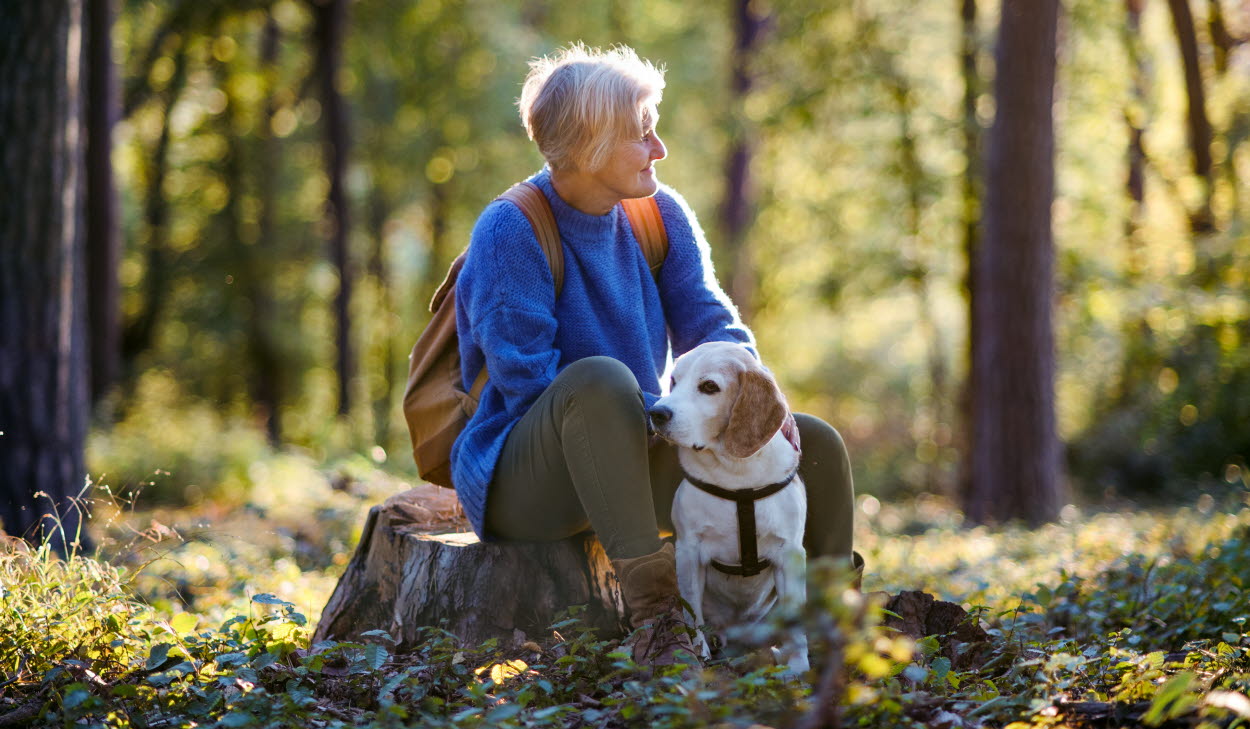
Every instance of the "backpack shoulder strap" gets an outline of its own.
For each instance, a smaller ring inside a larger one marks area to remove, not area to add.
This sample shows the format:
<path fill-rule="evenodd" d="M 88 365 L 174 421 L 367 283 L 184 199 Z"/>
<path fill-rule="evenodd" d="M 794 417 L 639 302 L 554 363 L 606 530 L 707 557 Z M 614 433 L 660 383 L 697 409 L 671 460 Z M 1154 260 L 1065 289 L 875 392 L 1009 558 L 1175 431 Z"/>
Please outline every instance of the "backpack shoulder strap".
<path fill-rule="evenodd" d="M 563 251 L 557 225 L 549 202 L 543 192 L 531 182 L 523 181 L 514 185 L 497 198 L 511 202 L 519 208 L 529 221 L 548 263 L 554 279 L 557 298 L 562 288 L 564 269 Z"/>
<path fill-rule="evenodd" d="M 635 235 L 653 274 L 656 276 L 667 255 L 669 242 L 663 220 L 655 196 L 641 198 L 622 200 L 622 205 Z"/>

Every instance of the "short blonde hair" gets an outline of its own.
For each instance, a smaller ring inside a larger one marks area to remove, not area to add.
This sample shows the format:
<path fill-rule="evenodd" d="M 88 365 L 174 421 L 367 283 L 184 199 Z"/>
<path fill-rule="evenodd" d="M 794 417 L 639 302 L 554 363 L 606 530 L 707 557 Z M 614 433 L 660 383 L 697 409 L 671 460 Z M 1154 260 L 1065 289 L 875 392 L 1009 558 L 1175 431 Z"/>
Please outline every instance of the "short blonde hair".
<path fill-rule="evenodd" d="M 662 69 L 641 58 L 629 47 L 619 45 L 603 52 L 577 43 L 552 55 L 532 60 L 518 103 L 521 118 L 530 138 L 553 169 L 572 167 L 594 172 L 604 164 L 616 143 L 631 136 L 641 136 L 654 121 L 655 107 L 660 101 L 665 83 Z"/>

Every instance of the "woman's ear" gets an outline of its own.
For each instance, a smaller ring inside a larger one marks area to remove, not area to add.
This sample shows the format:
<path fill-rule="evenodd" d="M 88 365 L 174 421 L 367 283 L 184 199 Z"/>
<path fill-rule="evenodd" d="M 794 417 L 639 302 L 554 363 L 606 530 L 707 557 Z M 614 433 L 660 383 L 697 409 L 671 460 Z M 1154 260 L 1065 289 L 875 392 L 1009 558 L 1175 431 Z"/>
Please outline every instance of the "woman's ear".
<path fill-rule="evenodd" d="M 727 454 L 735 458 L 747 458 L 763 448 L 781 427 L 788 414 L 788 408 L 783 395 L 770 375 L 760 367 L 750 367 L 739 374 L 739 390 L 730 412 L 729 420 L 722 439 Z"/>

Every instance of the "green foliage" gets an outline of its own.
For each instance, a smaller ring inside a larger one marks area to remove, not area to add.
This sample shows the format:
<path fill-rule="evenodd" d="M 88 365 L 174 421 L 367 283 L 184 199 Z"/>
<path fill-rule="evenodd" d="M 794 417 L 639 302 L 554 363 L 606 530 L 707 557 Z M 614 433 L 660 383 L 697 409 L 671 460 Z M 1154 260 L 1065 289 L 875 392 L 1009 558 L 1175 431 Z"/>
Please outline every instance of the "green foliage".
<path fill-rule="evenodd" d="M 1110 491 L 1136 498 L 1168 498 L 1168 487 L 1187 489 L 1196 483 L 1201 489 L 1250 483 L 1246 458 L 1250 451 L 1250 436 L 1244 426 L 1250 419 L 1250 352 L 1243 343 L 1250 339 L 1250 323 L 1238 318 L 1240 292 L 1228 287 L 1203 298 L 1198 312 L 1171 314 L 1192 321 L 1176 337 L 1154 329 L 1149 321 L 1140 322 L 1141 337 L 1127 353 L 1124 372 L 1118 385 L 1108 390 L 1092 427 L 1074 442 L 1072 461 L 1091 492 Z M 1160 312 L 1152 318 L 1161 329 L 1167 325 Z"/>
<path fill-rule="evenodd" d="M 95 473 L 121 497 L 142 493 L 145 504 L 184 504 L 207 499 L 231 505 L 247 499 L 255 485 L 252 464 L 262 461 L 271 453 L 262 433 L 243 419 L 223 414 L 221 409 L 203 401 L 189 401 L 170 372 L 155 370 L 146 372 L 138 381 L 136 393 L 122 419 L 106 430 L 93 431 L 88 442 L 87 457 L 89 471 Z"/>
<path fill-rule="evenodd" d="M 355 641 L 309 645 L 309 620 L 331 585 L 317 567 L 291 571 L 287 542 L 254 552 L 232 552 L 225 525 L 180 542 L 171 555 L 190 568 L 204 555 L 232 564 L 228 577 L 201 585 L 195 604 L 137 600 L 136 586 L 172 581 L 178 572 L 156 560 L 132 572 L 81 556 L 60 562 L 48 552 L 11 548 L 0 554 L 0 617 L 8 630 L 0 632 L 0 715 L 23 708 L 38 713 L 37 726 L 95 725 L 344 726 L 566 727 L 575 722 L 607 726 L 797 725 L 818 713 L 847 727 L 1001 726 L 1014 728 L 1082 725 L 1081 717 L 1118 716 L 1122 726 L 1250 727 L 1250 596 L 1242 576 L 1250 573 L 1250 508 L 1244 492 L 1217 508 L 1131 515 L 1095 514 L 1043 529 L 959 530 L 953 514 L 929 502 L 878 510 L 872 540 L 864 532 L 856 539 L 870 564 L 867 587 L 915 586 L 963 603 L 988 634 L 988 643 L 947 647 L 943 635 L 913 641 L 882 627 L 881 597 L 846 592 L 848 574 L 819 559 L 810 563 L 809 603 L 801 610 L 731 631 L 723 653 L 694 684 L 670 670 L 648 678 L 633 666 L 617 640 L 605 640 L 584 629 L 575 614 L 556 624 L 539 644 L 463 646 L 447 631 L 428 627 L 415 645 L 398 646 L 384 631 L 371 631 Z M 801 682 L 785 676 L 767 660 L 767 649 L 801 627 L 810 639 L 814 670 Z M 294 581 L 314 589 L 311 610 L 296 607 L 307 599 L 280 597 Z M 963 558 L 954 569 L 940 560 L 953 551 Z M 239 531 L 259 532 L 258 522 L 245 521 Z M 176 521 L 195 523 L 200 517 L 184 513 Z"/>

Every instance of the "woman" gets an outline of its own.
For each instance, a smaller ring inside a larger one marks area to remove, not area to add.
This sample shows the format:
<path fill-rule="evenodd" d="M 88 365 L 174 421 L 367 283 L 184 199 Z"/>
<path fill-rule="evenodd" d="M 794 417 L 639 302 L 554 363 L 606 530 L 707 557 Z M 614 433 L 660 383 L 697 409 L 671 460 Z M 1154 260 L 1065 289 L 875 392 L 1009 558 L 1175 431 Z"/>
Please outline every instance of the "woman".
<path fill-rule="evenodd" d="M 670 530 L 671 501 L 682 476 L 673 446 L 649 438 L 646 410 L 660 395 L 660 379 L 670 358 L 711 340 L 731 341 L 754 347 L 753 338 L 713 277 L 708 245 L 693 213 L 680 196 L 657 181 L 654 165 L 668 153 L 656 130 L 663 74 L 624 46 L 603 53 L 578 45 L 532 63 L 519 103 L 522 122 L 548 164 L 530 179 L 548 198 L 561 236 L 565 265 L 562 291 L 556 296 L 552 275 L 527 217 L 510 202 L 493 201 L 478 219 L 456 290 L 457 322 L 466 390 L 484 366 L 490 375 L 476 411 L 452 449 L 453 478 L 459 497 L 478 535 L 485 540 L 547 541 L 594 529 L 615 567 L 636 631 L 632 651 L 639 664 L 697 663 L 681 619 L 672 546 L 661 541 L 661 530 Z M 853 492 L 847 455 L 838 433 L 817 418 L 800 415 L 796 419 L 805 450 L 801 471 L 809 493 L 808 554 L 851 556 Z M 669 241 L 669 252 L 657 275 L 653 276 L 620 206 L 621 199 L 656 196 Z"/>

